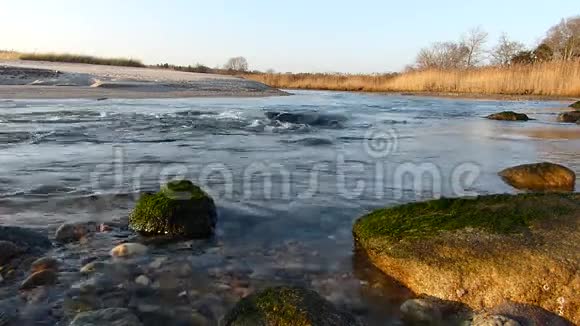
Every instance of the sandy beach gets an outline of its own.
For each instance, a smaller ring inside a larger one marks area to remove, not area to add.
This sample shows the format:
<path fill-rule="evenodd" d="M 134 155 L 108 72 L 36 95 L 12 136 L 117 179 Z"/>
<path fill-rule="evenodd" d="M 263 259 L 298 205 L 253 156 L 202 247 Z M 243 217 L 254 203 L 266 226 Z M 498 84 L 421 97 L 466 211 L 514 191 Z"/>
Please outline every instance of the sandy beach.
<path fill-rule="evenodd" d="M 99 99 L 106 98 L 158 98 L 203 97 L 252 97 L 286 95 L 286 93 L 257 82 L 237 77 L 220 75 L 183 72 L 163 69 L 123 67 L 82 64 L 22 61 L 0 61 L 0 99 L 44 99 L 89 98 Z"/>

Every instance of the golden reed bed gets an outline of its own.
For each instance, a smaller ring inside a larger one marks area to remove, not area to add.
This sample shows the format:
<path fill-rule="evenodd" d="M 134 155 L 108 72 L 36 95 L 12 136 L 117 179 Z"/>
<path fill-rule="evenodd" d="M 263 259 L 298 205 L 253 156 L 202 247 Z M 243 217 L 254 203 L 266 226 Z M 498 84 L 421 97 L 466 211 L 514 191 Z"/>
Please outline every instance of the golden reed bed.
<path fill-rule="evenodd" d="M 380 92 L 414 92 L 447 93 L 494 95 L 524 95 L 566 97 L 580 97 L 580 61 L 570 62 L 563 62 L 556 61 L 529 65 L 506 67 L 489 67 L 467 70 L 430 70 L 409 72 L 397 75 L 350 75 L 328 74 L 252 74 L 245 77 L 279 88 L 311 89 L 357 91 Z"/>

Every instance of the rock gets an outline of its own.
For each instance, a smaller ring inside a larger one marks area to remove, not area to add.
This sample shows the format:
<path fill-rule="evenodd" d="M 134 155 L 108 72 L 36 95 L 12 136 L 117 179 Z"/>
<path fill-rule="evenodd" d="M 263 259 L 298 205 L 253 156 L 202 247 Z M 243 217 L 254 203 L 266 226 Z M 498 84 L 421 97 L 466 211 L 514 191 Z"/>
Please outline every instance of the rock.
<path fill-rule="evenodd" d="M 3 265 L 22 252 L 20 248 L 19 248 L 13 243 L 9 241 L 0 241 L 0 266 Z"/>
<path fill-rule="evenodd" d="M 117 246 L 111 250 L 110 254 L 114 257 L 125 257 L 138 256 L 143 255 L 147 253 L 148 249 L 147 247 L 141 244 L 137 243 L 126 243 Z"/>
<path fill-rule="evenodd" d="M 573 326 L 574 324 L 563 318 L 558 314 L 569 315 L 573 315 L 575 310 L 576 315 L 578 312 L 578 306 L 571 301 L 572 305 L 561 303 L 560 309 L 557 313 L 548 311 L 542 308 L 537 306 L 507 301 L 490 309 L 488 313 L 492 315 L 497 315 L 506 316 L 522 325 L 539 325 L 562 326 Z M 564 310 L 572 310 L 567 312 Z"/>
<path fill-rule="evenodd" d="M 557 120 L 559 121 L 557 122 L 571 123 L 575 123 L 580 120 L 580 111 L 569 111 L 571 112 L 566 112 L 559 114 Z"/>
<path fill-rule="evenodd" d="M 519 322 L 504 316 L 500 315 L 479 314 L 474 317 L 471 326 L 521 326 Z"/>
<path fill-rule="evenodd" d="M 79 241 L 84 238 L 93 233 L 97 232 L 97 224 L 93 222 L 88 222 L 84 223 L 66 223 L 60 226 L 57 230 L 55 236 L 55 240 L 60 243 L 67 243 Z"/>
<path fill-rule="evenodd" d="M 520 189 L 539 191 L 573 191 L 575 187 L 576 175 L 572 170 L 564 166 L 552 163 L 544 162 L 545 163 L 527 164 L 505 169 L 499 173 L 503 180 L 515 188 Z"/>
<path fill-rule="evenodd" d="M 101 310 L 85 312 L 78 314 L 73 320 L 70 325 L 71 326 L 141 326 L 142 324 L 137 317 L 129 309 L 121 308 L 110 308 Z"/>
<path fill-rule="evenodd" d="M 400 308 L 402 315 L 403 319 L 407 322 L 413 324 L 417 324 L 438 325 L 442 323 L 442 313 L 437 305 L 432 301 L 427 300 L 423 299 L 411 299 L 406 301 L 402 304 Z"/>
<path fill-rule="evenodd" d="M 143 286 L 149 286 L 151 284 L 151 280 L 146 276 L 144 275 L 140 275 L 135 279 L 135 283 L 136 283 Z"/>
<path fill-rule="evenodd" d="M 533 194 L 480 196 L 476 198 L 441 199 L 381 209 L 360 218 L 352 228 L 358 249 L 357 254 L 366 254 L 375 266 L 416 293 L 425 293 L 446 300 L 458 301 L 477 311 L 494 307 L 508 298 L 521 303 L 537 305 L 553 313 L 562 312 L 562 316 L 576 323 L 580 323 L 580 310 L 573 308 L 580 306 L 580 282 L 570 281 L 577 278 L 580 252 L 580 193 L 539 193 Z M 457 295 L 460 288 L 463 295 Z"/>
<path fill-rule="evenodd" d="M 51 257 L 44 257 L 38 259 L 31 264 L 31 272 L 34 273 L 45 270 L 52 270 L 56 272 L 58 272 L 59 266 L 59 261 Z"/>
<path fill-rule="evenodd" d="M 580 110 L 580 101 L 578 101 L 574 103 L 569 106 L 569 107 Z"/>
<path fill-rule="evenodd" d="M 147 236 L 167 236 L 177 238 L 206 238 L 212 235 L 216 224 L 217 216 L 215 205 L 212 199 L 198 187 L 189 181 L 184 180 L 180 181 L 173 181 L 162 187 L 161 191 L 155 194 L 143 194 L 130 216 L 129 225 L 131 229 Z"/>
<path fill-rule="evenodd" d="M 0 241 L 6 241 L 11 242 L 23 251 L 43 252 L 47 250 L 52 247 L 52 243 L 50 241 L 47 237 L 37 232 L 30 230 L 17 227 L 0 226 Z"/>
<path fill-rule="evenodd" d="M 503 112 L 492 114 L 486 117 L 488 119 L 494 120 L 511 121 L 527 121 L 531 119 L 525 114 L 518 113 L 511 111 L 503 111 Z"/>
<path fill-rule="evenodd" d="M 252 295 L 243 299 L 225 316 L 224 326 L 259 325 L 269 326 L 282 325 L 345 326 L 360 325 L 358 321 L 348 313 L 340 311 L 332 304 L 313 291 L 302 288 L 294 287 L 273 287 Z"/>
<path fill-rule="evenodd" d="M 20 287 L 21 290 L 29 290 L 41 286 L 46 286 L 53 285 L 57 282 L 58 276 L 56 271 L 52 270 L 42 270 L 31 275 L 25 280 L 22 283 Z"/>

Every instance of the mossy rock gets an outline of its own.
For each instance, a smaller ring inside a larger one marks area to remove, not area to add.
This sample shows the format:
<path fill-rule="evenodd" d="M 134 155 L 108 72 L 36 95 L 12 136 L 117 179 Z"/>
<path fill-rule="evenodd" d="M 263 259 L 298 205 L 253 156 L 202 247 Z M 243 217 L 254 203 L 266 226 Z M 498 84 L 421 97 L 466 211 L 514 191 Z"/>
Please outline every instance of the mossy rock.
<path fill-rule="evenodd" d="M 574 103 L 569 106 L 570 107 L 575 109 L 580 110 L 580 101 L 578 101 Z"/>
<path fill-rule="evenodd" d="M 225 318 L 225 326 L 335 326 L 360 325 L 354 317 L 347 313 L 339 310 L 332 304 L 313 291 L 298 287 L 284 287 L 278 287 L 270 288 L 243 299 L 229 312 Z"/>
<path fill-rule="evenodd" d="M 580 120 L 580 111 L 569 111 L 571 112 L 566 112 L 559 114 L 557 120 L 559 121 L 557 122 L 571 123 L 575 123 Z"/>
<path fill-rule="evenodd" d="M 540 194 L 494 195 L 471 198 L 441 199 L 392 207 L 378 210 L 359 219 L 354 226 L 353 232 L 357 245 L 380 270 L 403 284 L 416 293 L 423 293 L 443 299 L 461 302 L 476 310 L 490 308 L 508 300 L 539 306 L 551 312 L 563 311 L 563 316 L 577 323 L 580 322 L 580 282 L 578 278 L 580 259 L 580 193 L 541 193 Z"/>
<path fill-rule="evenodd" d="M 503 111 L 503 112 L 492 114 L 486 117 L 488 119 L 494 120 L 511 121 L 527 121 L 531 119 L 525 114 L 519 113 L 518 113 L 511 111 Z"/>
<path fill-rule="evenodd" d="M 201 189 L 188 180 L 170 181 L 156 194 L 146 193 L 141 196 L 130 216 L 129 223 L 130 228 L 147 236 L 156 236 L 161 235 L 165 236 L 189 238 L 206 238 L 212 235 L 216 224 L 217 216 L 214 200 Z"/>
<path fill-rule="evenodd" d="M 573 191 L 575 187 L 576 177 L 575 172 L 564 166 L 548 162 L 541 162 L 543 163 L 526 164 L 513 167 L 504 170 L 498 173 L 505 182 L 517 189 L 539 191 Z"/>

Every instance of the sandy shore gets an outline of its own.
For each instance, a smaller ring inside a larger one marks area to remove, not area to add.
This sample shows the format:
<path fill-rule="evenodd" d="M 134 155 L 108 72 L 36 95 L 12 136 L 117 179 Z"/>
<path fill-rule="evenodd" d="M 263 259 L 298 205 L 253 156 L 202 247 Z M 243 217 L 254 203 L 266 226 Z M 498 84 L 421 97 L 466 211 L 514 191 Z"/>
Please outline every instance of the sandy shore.
<path fill-rule="evenodd" d="M 19 99 L 108 98 L 156 98 L 201 97 L 248 97 L 286 95 L 286 93 L 257 82 L 236 77 L 219 75 L 183 72 L 161 69 L 125 67 L 64 63 L 21 61 L 0 61 L 0 99 Z"/>

